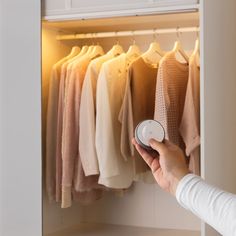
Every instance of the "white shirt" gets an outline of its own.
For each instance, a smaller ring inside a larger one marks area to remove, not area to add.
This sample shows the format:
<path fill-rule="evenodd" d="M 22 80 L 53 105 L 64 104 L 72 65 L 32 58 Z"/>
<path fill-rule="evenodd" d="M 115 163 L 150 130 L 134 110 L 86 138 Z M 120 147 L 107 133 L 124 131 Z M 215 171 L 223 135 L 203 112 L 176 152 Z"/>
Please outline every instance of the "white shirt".
<path fill-rule="evenodd" d="M 191 211 L 200 218 L 207 223 L 216 229 L 220 233 L 225 236 L 236 236 L 236 195 L 223 191 L 204 182 L 204 180 L 197 176 L 192 174 L 189 174 L 182 178 L 177 187 L 176 193 L 176 197 L 181 206 Z"/>
<path fill-rule="evenodd" d="M 128 188 L 132 184 L 134 176 L 133 166 L 133 162 L 131 158 L 127 158 L 127 162 L 122 156 L 120 148 L 121 125 L 118 119 L 119 112 L 121 108 L 125 89 L 125 83 L 127 76 L 127 67 L 129 62 L 125 54 L 121 54 L 121 55 L 103 64 L 98 78 L 97 85 L 96 110 L 97 111 L 96 122 L 96 135 L 95 140 L 100 174 L 99 183 L 111 188 L 118 189 Z"/>
<path fill-rule="evenodd" d="M 85 77 L 83 84 L 81 97 L 80 112 L 80 126 L 79 141 L 80 139 L 79 145 L 79 149 L 82 165 L 86 176 L 99 174 L 99 170 L 96 150 L 95 143 L 95 135 L 96 103 L 96 93 L 97 81 L 102 64 L 112 58 L 112 55 L 107 54 L 95 59 L 89 64 Z"/>

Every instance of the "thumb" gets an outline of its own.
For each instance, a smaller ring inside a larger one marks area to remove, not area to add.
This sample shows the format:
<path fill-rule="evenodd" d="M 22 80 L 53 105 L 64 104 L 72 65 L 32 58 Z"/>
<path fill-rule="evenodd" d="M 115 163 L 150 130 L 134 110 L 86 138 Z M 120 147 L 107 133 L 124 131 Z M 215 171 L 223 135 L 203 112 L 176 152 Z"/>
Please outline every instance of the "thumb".
<path fill-rule="evenodd" d="M 158 142 L 158 141 L 154 139 L 150 139 L 149 142 L 150 146 L 154 149 L 160 154 L 164 154 L 163 153 L 166 149 L 166 147 L 164 143 L 160 142 Z"/>

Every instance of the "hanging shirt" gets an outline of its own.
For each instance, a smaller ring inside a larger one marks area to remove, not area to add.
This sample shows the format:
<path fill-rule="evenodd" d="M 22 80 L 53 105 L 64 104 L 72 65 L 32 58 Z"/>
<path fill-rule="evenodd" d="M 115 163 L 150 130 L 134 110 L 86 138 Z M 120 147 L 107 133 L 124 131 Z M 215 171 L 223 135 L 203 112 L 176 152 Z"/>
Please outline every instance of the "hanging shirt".
<path fill-rule="evenodd" d="M 125 90 L 125 84 L 129 62 L 125 54 L 121 54 L 121 55 L 103 64 L 99 76 L 97 83 L 97 88 L 96 109 L 97 113 L 96 120 L 96 147 L 100 174 L 99 183 L 111 188 L 117 189 L 128 188 L 132 183 L 134 175 L 133 170 L 133 162 L 131 158 L 124 159 L 121 153 L 120 147 L 121 125 L 118 119 L 119 112 L 121 108 Z"/>
<path fill-rule="evenodd" d="M 62 178 L 62 136 L 63 120 L 64 108 L 65 100 L 64 102 L 65 97 L 66 83 L 68 83 L 68 80 L 70 76 L 72 67 L 73 65 L 73 60 L 75 59 L 72 59 L 63 64 L 61 72 L 61 76 L 59 90 L 58 111 L 57 124 L 57 128 L 56 149 L 56 200 L 58 203 L 61 199 L 61 194 L 62 188 L 61 190 Z"/>
<path fill-rule="evenodd" d="M 95 144 L 95 130 L 96 108 L 96 93 L 97 81 L 100 70 L 103 63 L 107 61 L 114 56 L 107 54 L 96 59 L 92 60 L 88 67 L 85 77 L 82 89 L 80 109 L 80 134 L 79 132 L 80 137 L 79 148 L 80 156 L 83 168 L 86 176 L 99 174 L 99 169 L 97 156 Z"/>
<path fill-rule="evenodd" d="M 129 71 L 128 78 L 126 82 L 126 88 L 122 108 L 120 112 L 119 119 L 122 123 L 121 142 L 121 151 L 125 160 L 127 157 L 134 156 L 135 160 L 135 173 L 140 174 L 146 172 L 149 168 L 138 153 L 134 149 L 131 141 L 134 136 L 134 130 L 137 125 L 142 121 L 146 119 L 153 119 L 154 114 L 155 94 L 156 80 L 157 74 L 158 68 L 157 70 L 158 65 L 154 66 L 146 63 L 142 57 L 140 57 L 131 64 Z"/>
<path fill-rule="evenodd" d="M 50 202 L 54 199 L 55 199 L 56 191 L 56 149 L 57 127 L 57 120 L 59 89 L 60 80 L 61 76 L 61 69 L 63 65 L 69 58 L 70 57 L 65 57 L 53 66 L 50 79 L 49 88 L 49 93 L 47 113 L 46 134 L 46 187 Z"/>
<path fill-rule="evenodd" d="M 68 85 L 66 85 L 65 96 L 65 103 L 63 121 L 62 148 L 62 207 L 65 208 L 71 206 L 72 202 L 72 190 L 74 185 L 75 190 L 79 192 L 91 190 L 94 186 L 88 189 L 87 181 L 91 184 L 91 179 L 86 179 L 81 166 L 80 161 L 78 150 L 79 134 L 79 114 L 80 104 L 81 90 L 84 78 L 90 59 L 86 54 L 75 62 L 74 61 L 70 77 L 68 80 Z M 93 184 L 97 184 L 98 180 L 98 176 L 91 176 Z"/>
<path fill-rule="evenodd" d="M 156 94 L 155 109 L 155 114 L 154 118 L 162 124 L 164 128 L 165 132 L 165 138 L 171 141 L 179 146 L 184 150 L 184 144 L 181 136 L 179 130 L 180 124 L 182 117 L 185 99 L 187 85 L 188 79 L 188 65 L 178 62 L 175 57 L 175 52 L 169 52 L 162 58 L 160 62 L 157 80 Z"/>
<path fill-rule="evenodd" d="M 180 128 L 180 132 L 182 136 L 186 146 L 186 156 L 190 156 L 190 160 L 189 167 L 192 172 L 199 175 L 200 173 L 200 68 L 197 63 L 198 54 L 194 53 L 190 58 L 189 65 L 189 77 L 187 87 L 185 102 L 183 114 L 181 123 Z"/>

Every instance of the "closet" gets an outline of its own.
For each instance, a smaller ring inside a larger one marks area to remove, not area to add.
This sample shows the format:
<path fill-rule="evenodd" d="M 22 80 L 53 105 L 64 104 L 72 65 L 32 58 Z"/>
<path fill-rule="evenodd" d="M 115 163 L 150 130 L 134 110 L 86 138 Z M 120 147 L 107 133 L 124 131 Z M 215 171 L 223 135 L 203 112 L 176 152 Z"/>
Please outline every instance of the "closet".
<path fill-rule="evenodd" d="M 236 49 L 235 14 L 236 4 L 234 0 L 224 2 L 220 0 L 199 1 L 142 1 L 130 4 L 115 2 L 103 10 L 104 2 L 93 8 L 83 2 L 84 8 L 75 1 L 43 1 L 42 17 L 40 1 L 25 0 L 20 2 L 7 0 L 0 3 L 0 32 L 2 36 L 0 40 L 0 91 L 0 193 L 0 236 L 34 236 L 121 235 L 204 235 L 209 236 L 218 235 L 215 231 L 179 206 L 174 198 L 165 193 L 155 185 L 138 183 L 122 197 L 116 197 L 108 194 L 105 198 L 89 206 L 82 206 L 75 203 L 71 208 L 61 209 L 59 205 L 49 202 L 45 193 L 44 178 L 45 168 L 43 160 L 45 153 L 45 123 L 49 77 L 53 64 L 70 53 L 72 47 L 99 43 L 107 52 L 118 41 L 126 51 L 134 41 L 145 52 L 155 37 L 152 33 L 140 36 L 134 34 L 136 30 L 171 29 L 191 27 L 195 28 L 200 27 L 201 63 L 201 175 L 209 182 L 236 194 L 236 159 L 233 154 L 236 143 L 236 110 L 234 103 L 236 96 L 235 64 L 236 58 Z M 184 50 L 189 54 L 193 49 L 197 36 L 197 32 L 183 32 L 178 35 Z M 178 37 L 176 33 L 160 34 L 155 35 L 163 50 L 169 51 Z M 76 39 L 77 33 L 117 32 L 117 37 L 89 39 Z M 134 31 L 133 35 L 125 37 L 118 37 L 120 31 Z M 62 35 L 74 35 L 75 39 L 62 40 Z"/>
<path fill-rule="evenodd" d="M 44 216 L 43 214 L 44 235 L 58 235 L 53 231 L 58 231 L 66 229 L 61 235 L 73 235 L 86 233 L 93 235 L 97 235 L 97 230 L 102 235 L 111 235 L 116 234 L 116 231 L 124 231 L 124 235 L 136 234 L 140 227 L 140 235 L 150 234 L 151 235 L 176 235 L 180 234 L 193 235 L 200 235 L 200 221 L 191 214 L 180 208 L 175 199 L 162 191 L 156 185 L 137 182 L 133 187 L 129 188 L 123 197 L 114 196 L 114 193 L 106 193 L 102 199 L 84 207 L 74 201 L 71 208 L 65 209 L 60 209 L 60 204 L 56 204 L 48 203 L 46 195 L 44 199 Z M 139 16 L 135 16 L 90 20 L 61 22 L 43 21 L 42 36 L 42 71 L 43 99 L 46 99 L 48 84 L 52 67 L 53 59 L 56 62 L 70 53 L 72 46 L 78 46 L 81 48 L 85 45 L 95 45 L 98 43 L 107 53 L 118 42 L 126 52 L 134 42 L 143 52 L 147 51 L 151 43 L 158 41 L 163 51 L 171 51 L 176 40 L 180 40 L 182 46 L 187 53 L 191 54 L 198 36 L 199 16 L 198 12 L 184 13 L 161 15 Z M 82 36 L 74 33 L 89 33 L 82 39 L 75 39 Z M 111 37 L 99 37 L 106 31 Z M 74 229 L 70 230 L 70 226 L 78 225 L 78 229 Z M 141 30 L 148 35 L 137 35 Z M 46 106 L 43 102 L 43 111 L 46 112 Z M 123 34 L 124 31 L 128 36 L 119 36 Z M 190 28 L 189 32 L 181 32 Z"/>

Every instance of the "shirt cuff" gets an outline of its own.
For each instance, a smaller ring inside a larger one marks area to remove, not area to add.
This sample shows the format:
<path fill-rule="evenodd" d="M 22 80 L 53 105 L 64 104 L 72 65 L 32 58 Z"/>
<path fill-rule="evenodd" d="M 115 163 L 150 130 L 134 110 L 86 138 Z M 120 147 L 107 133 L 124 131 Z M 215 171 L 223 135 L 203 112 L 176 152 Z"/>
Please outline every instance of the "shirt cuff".
<path fill-rule="evenodd" d="M 188 207 L 186 203 L 186 200 L 184 199 L 185 193 L 190 187 L 191 189 L 190 185 L 193 185 L 201 179 L 200 177 L 193 174 L 187 174 L 181 179 L 177 187 L 176 192 L 176 198 L 179 204 L 186 209 L 188 209 Z"/>

